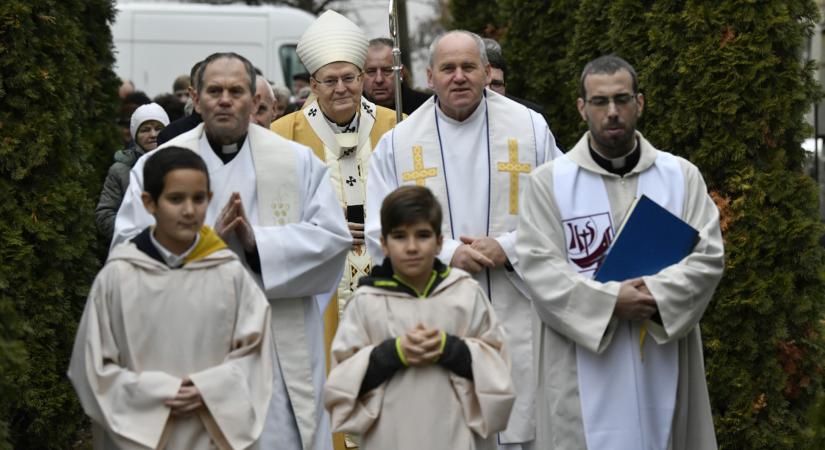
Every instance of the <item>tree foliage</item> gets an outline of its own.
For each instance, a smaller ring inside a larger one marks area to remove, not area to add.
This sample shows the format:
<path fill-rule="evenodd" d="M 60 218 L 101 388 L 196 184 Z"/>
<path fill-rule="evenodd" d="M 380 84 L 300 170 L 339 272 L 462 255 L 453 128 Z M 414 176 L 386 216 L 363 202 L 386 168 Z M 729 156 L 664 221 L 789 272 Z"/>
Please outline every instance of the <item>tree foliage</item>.
<path fill-rule="evenodd" d="M 0 381 L 0 448 L 68 449 L 84 417 L 65 374 L 76 325 L 89 286 L 99 265 L 96 250 L 93 209 L 112 150 L 118 146 L 118 133 L 114 123 L 118 82 L 111 68 L 113 61 L 109 24 L 114 16 L 112 0 L 6 0 L 0 4 L 0 201 Z"/>
<path fill-rule="evenodd" d="M 802 171 L 803 154 L 800 144 L 809 132 L 803 115 L 820 96 L 811 64 L 800 60 L 800 50 L 819 14 L 811 0 L 767 1 L 583 0 L 579 1 L 497 0 L 474 9 L 469 1 L 454 9 L 455 26 L 482 32 L 498 29 L 509 66 L 508 91 L 543 105 L 557 140 L 569 149 L 585 129 L 575 107 L 580 73 L 585 63 L 598 55 L 615 52 L 635 66 L 647 104 L 638 128 L 657 146 L 687 158 L 699 167 L 721 212 L 726 249 L 726 273 L 702 321 L 707 375 L 718 439 L 722 448 L 776 449 L 823 448 L 825 437 L 823 384 L 825 295 L 825 258 L 819 242 L 824 227 L 818 220 L 817 186 Z M 492 2 L 499 13 L 481 27 L 477 17 L 487 17 Z"/>

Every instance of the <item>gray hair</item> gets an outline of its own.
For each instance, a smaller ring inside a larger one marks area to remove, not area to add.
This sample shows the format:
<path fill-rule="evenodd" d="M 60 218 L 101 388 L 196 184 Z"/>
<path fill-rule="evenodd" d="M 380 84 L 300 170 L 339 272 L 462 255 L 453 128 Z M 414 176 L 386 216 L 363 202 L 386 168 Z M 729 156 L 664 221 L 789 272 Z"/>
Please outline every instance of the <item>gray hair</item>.
<path fill-rule="evenodd" d="M 507 65 L 503 53 L 501 45 L 496 41 L 490 38 L 481 38 L 484 43 L 489 63 L 492 68 L 500 69 L 506 76 L 507 70 Z"/>
<path fill-rule="evenodd" d="M 444 37 L 454 34 L 462 34 L 471 38 L 476 44 L 482 65 L 486 67 L 489 63 L 484 42 L 480 36 L 475 33 L 465 30 L 452 30 L 436 37 L 431 44 L 429 48 L 429 53 L 428 66 L 432 69 L 434 65 L 434 56 L 437 46 Z"/>
<path fill-rule="evenodd" d="M 378 47 L 385 46 L 390 48 L 394 48 L 394 41 L 387 37 L 379 37 L 370 40 L 368 46 L 371 47 Z"/>
<path fill-rule="evenodd" d="M 285 87 L 281 86 L 273 86 L 274 98 L 279 102 L 283 101 L 288 103 L 291 93 L 289 89 Z"/>
<path fill-rule="evenodd" d="M 582 72 L 580 79 L 580 95 L 582 99 L 587 99 L 586 94 L 585 83 L 586 77 L 592 74 L 602 74 L 611 75 L 623 69 L 627 71 L 630 75 L 632 80 L 632 89 L 634 94 L 638 92 L 638 84 L 636 71 L 626 60 L 614 54 L 610 54 L 601 56 L 587 63 Z"/>
<path fill-rule="evenodd" d="M 263 81 L 266 88 L 269 92 L 270 97 L 274 100 L 276 100 L 275 94 L 271 84 L 265 77 L 261 75 L 259 79 Z M 258 94 L 257 83 L 258 83 L 258 79 L 256 79 L 256 90 L 253 94 Z M 261 92 L 262 96 L 265 94 Z"/>
<path fill-rule="evenodd" d="M 256 75 L 255 68 L 248 59 L 234 52 L 218 52 L 210 55 L 203 61 L 200 67 L 197 71 L 196 84 L 196 88 L 199 95 L 203 89 L 204 73 L 209 65 L 215 61 L 221 59 L 236 59 L 242 62 L 250 80 L 249 88 L 252 95 L 256 92 Z"/>

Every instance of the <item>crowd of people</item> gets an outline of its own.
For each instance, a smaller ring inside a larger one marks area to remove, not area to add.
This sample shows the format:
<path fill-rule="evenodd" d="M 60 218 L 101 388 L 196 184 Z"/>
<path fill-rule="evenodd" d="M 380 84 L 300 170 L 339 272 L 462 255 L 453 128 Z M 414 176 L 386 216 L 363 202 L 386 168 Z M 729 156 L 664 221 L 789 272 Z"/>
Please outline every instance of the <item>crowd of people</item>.
<path fill-rule="evenodd" d="M 390 40 L 368 39 L 362 29 L 342 15 L 327 10 L 302 35 L 296 50 L 308 73 L 294 78 L 293 92 L 273 86 L 242 54 L 214 53 L 193 66 L 190 75 L 175 80 L 172 98 L 192 104 L 191 112 L 176 119 L 155 99 L 130 110 L 127 148 L 116 153 L 96 213 L 100 232 L 112 241 L 108 259 L 91 288 L 74 347 L 68 374 L 92 423 L 95 448 L 335 450 L 357 447 L 365 449 L 716 449 L 704 367 L 699 322 L 723 273 L 724 255 L 718 212 L 695 165 L 655 147 L 635 128 L 646 104 L 633 67 L 617 55 L 600 56 L 583 67 L 577 108 L 589 129 L 569 152 L 563 154 L 538 106 L 505 93 L 507 65 L 498 44 L 463 30 L 448 31 L 430 44 L 427 76 L 432 95 L 401 86 L 402 105 L 396 105 Z M 644 194 L 698 231 L 697 243 L 684 259 L 649 276 L 601 283 L 593 277 L 635 198 Z M 395 107 L 403 109 L 405 119 L 397 123 Z"/>

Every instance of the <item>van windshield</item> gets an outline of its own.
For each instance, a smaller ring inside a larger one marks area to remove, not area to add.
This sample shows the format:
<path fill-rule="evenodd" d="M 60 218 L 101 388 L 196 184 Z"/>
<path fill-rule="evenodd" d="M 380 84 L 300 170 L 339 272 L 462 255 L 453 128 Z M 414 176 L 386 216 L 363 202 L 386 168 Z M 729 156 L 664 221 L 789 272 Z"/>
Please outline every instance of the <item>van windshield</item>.
<path fill-rule="evenodd" d="M 296 45 L 284 45 L 279 48 L 279 53 L 281 65 L 285 82 L 291 91 L 294 91 L 293 86 L 293 76 L 297 74 L 306 73 L 307 71 L 303 64 L 301 62 L 296 51 Z"/>

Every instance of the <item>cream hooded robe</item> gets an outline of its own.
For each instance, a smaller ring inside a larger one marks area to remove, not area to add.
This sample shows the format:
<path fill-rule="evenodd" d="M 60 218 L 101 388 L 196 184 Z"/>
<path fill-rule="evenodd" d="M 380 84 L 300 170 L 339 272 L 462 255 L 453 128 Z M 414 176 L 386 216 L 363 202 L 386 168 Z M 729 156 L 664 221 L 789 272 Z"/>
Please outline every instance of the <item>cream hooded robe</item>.
<path fill-rule="evenodd" d="M 106 264 L 94 281 L 78 330 L 68 373 L 86 413 L 93 421 L 95 450 L 164 448 L 168 450 L 243 449 L 251 445 L 261 433 L 271 393 L 272 349 L 269 334 L 269 303 L 232 251 L 225 249 L 216 235 L 202 231 L 201 240 L 192 253 L 203 255 L 175 270 L 149 256 L 130 242 L 119 245 L 111 252 Z M 174 398 L 184 377 L 189 377 L 200 392 L 206 407 L 194 414 L 179 418 L 171 416 L 163 401 Z M 197 251 L 211 242 L 211 251 Z"/>
<path fill-rule="evenodd" d="M 333 430 L 362 435 L 361 450 L 383 449 L 404 450 L 455 450 L 496 449 L 495 434 L 506 427 L 515 396 L 509 372 L 509 361 L 504 344 L 504 333 L 486 296 L 476 281 L 459 269 L 448 269 L 445 279 L 425 298 L 417 298 L 409 294 L 370 286 L 360 286 L 346 310 L 332 346 L 332 368 L 325 389 L 325 404 L 331 415 Z M 403 335 L 419 322 L 430 328 L 437 328 L 464 340 L 471 354 L 474 381 L 459 376 L 436 364 L 401 369 L 383 384 L 359 397 L 359 390 L 368 366 L 371 351 L 385 340 Z"/>

